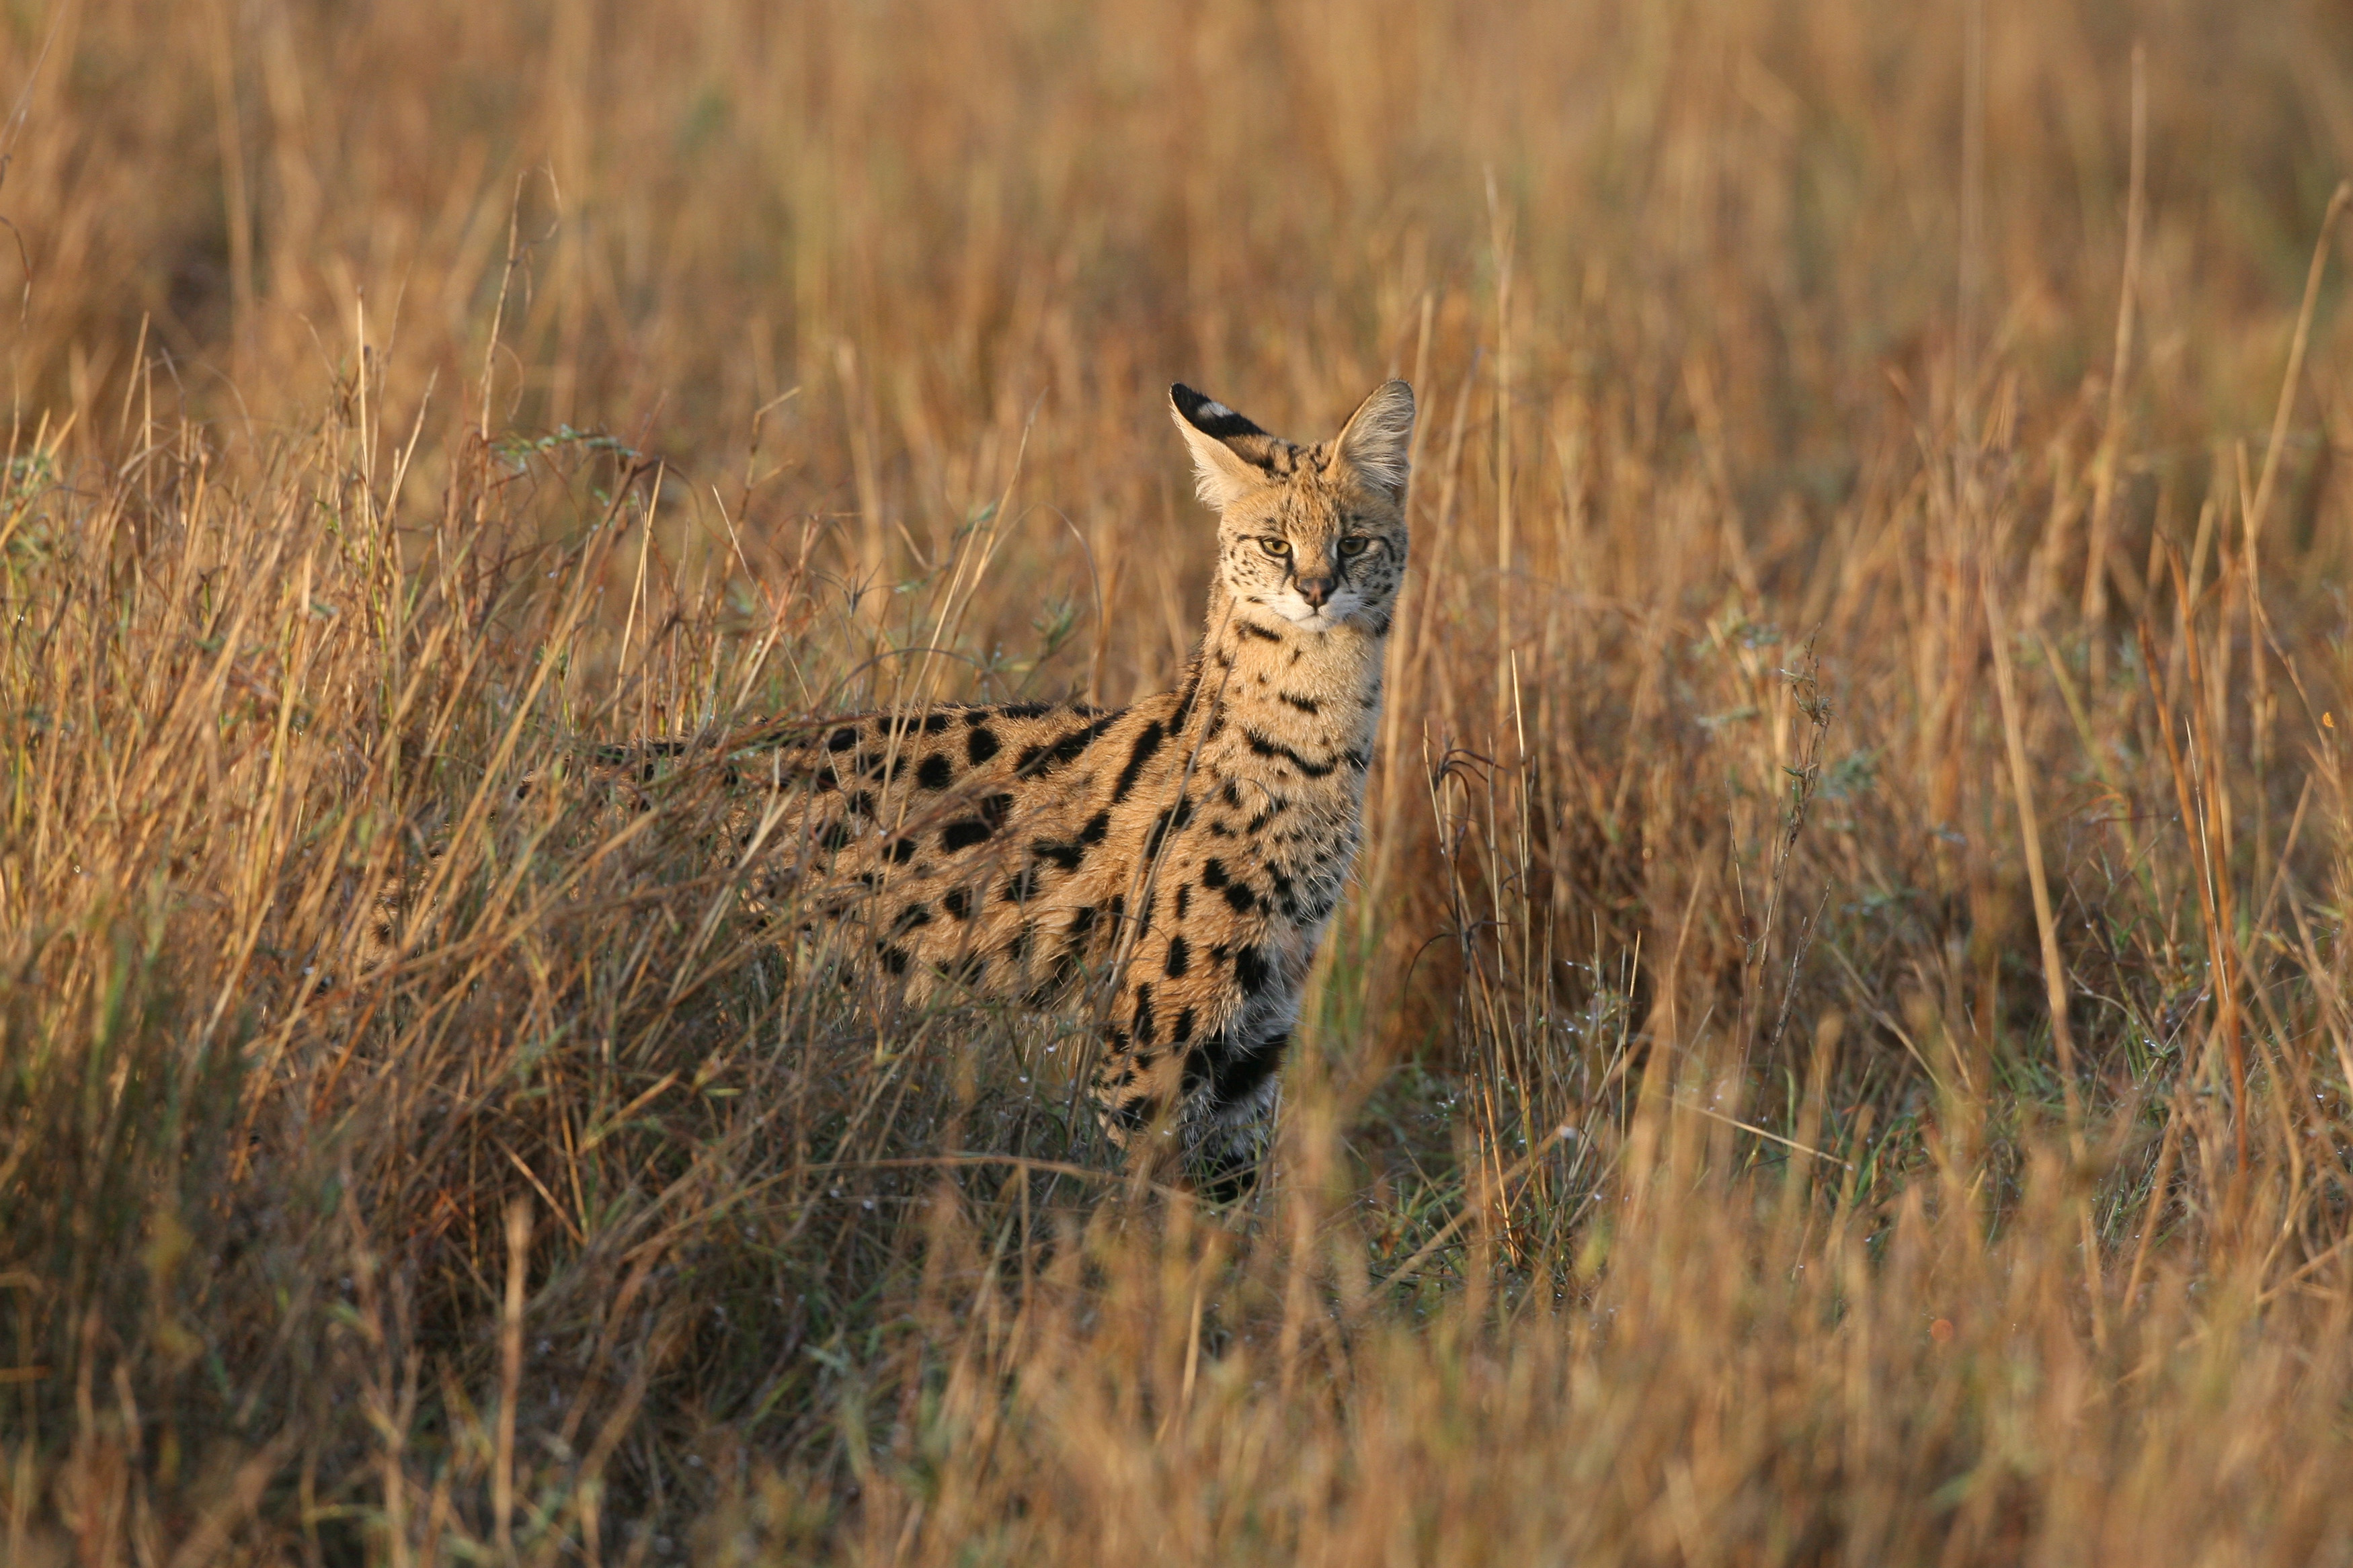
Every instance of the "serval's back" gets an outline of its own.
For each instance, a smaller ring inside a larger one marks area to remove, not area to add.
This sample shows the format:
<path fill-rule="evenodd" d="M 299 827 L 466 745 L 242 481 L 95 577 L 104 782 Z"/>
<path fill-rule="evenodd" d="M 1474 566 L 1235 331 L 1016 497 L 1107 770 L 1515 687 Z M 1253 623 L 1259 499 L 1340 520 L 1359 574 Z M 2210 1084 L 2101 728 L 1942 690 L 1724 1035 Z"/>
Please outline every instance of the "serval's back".
<path fill-rule="evenodd" d="M 809 890 L 802 906 L 858 925 L 861 956 L 920 991 L 959 989 L 1048 1006 L 1092 994 L 1103 1005 L 1103 1047 L 1094 1080 L 1109 1125 L 1120 1142 L 1157 1124 L 1227 1175 L 1252 1163 L 1306 974 L 1351 868 L 1379 712 L 1383 653 L 1407 558 L 1405 489 L 1414 403 L 1407 384 L 1392 381 L 1370 395 L 1332 442 L 1301 447 L 1179 384 L 1171 406 L 1194 456 L 1201 498 L 1219 513 L 1219 548 L 1204 635 L 1177 689 L 1110 712 L 1072 704 L 1022 704 L 848 717 L 786 735 L 741 735 L 727 750 L 738 785 L 766 784 L 744 813 L 768 879 Z"/>

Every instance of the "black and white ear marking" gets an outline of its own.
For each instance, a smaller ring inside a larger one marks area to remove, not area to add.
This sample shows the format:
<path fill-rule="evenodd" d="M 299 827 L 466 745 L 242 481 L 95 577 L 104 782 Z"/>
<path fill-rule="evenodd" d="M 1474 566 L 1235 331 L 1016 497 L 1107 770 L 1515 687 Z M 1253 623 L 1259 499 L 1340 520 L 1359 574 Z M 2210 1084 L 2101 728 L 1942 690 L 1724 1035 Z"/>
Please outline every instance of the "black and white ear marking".
<path fill-rule="evenodd" d="M 1270 440 L 1266 432 L 1239 413 L 1179 383 L 1170 387 L 1171 413 L 1195 459 L 1198 494 L 1204 504 L 1221 512 L 1240 498 L 1270 481 L 1261 464 L 1230 446 L 1229 442 L 1250 439 L 1260 442 Z"/>
<path fill-rule="evenodd" d="M 1334 450 L 1360 478 L 1396 495 L 1402 495 L 1407 480 L 1416 409 L 1412 388 L 1402 380 L 1391 380 L 1369 395 L 1352 416 L 1334 443 Z"/>
<path fill-rule="evenodd" d="M 1181 384 L 1174 384 L 1170 390 L 1171 403 L 1182 420 L 1202 434 L 1224 440 L 1241 437 L 1264 436 L 1268 433 L 1232 409 Z"/>

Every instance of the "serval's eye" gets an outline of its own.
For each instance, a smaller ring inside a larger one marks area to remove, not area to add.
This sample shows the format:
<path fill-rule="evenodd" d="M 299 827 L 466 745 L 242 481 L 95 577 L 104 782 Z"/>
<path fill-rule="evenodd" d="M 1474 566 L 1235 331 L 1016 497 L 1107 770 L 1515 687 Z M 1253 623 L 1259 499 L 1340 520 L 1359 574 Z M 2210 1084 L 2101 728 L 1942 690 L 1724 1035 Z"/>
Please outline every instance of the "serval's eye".
<path fill-rule="evenodd" d="M 1369 538 L 1362 536 L 1351 536 L 1341 540 L 1339 546 L 1339 552 L 1343 556 L 1351 557 L 1361 555 L 1370 545 L 1372 542 Z"/>
<path fill-rule="evenodd" d="M 1291 552 L 1292 546 L 1286 539 L 1271 536 L 1260 537 L 1258 542 L 1263 551 L 1271 556 L 1281 557 L 1288 556 Z"/>

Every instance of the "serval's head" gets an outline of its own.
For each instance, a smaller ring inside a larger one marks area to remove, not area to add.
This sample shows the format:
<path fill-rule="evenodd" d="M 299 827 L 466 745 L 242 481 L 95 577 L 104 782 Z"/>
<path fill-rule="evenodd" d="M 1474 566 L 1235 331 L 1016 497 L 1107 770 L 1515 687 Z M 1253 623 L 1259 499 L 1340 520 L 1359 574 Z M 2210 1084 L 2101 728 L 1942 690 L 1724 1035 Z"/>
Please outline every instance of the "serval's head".
<path fill-rule="evenodd" d="M 1388 630 L 1407 560 L 1406 487 L 1415 406 L 1412 390 L 1404 381 L 1389 381 L 1366 397 L 1334 439 L 1307 447 L 1271 436 L 1237 412 L 1181 384 L 1171 387 L 1171 409 L 1195 458 L 1199 496 L 1219 513 L 1219 577 L 1237 616 L 1275 630 L 1281 626 L 1324 633 L 1347 626 L 1381 635 Z"/>

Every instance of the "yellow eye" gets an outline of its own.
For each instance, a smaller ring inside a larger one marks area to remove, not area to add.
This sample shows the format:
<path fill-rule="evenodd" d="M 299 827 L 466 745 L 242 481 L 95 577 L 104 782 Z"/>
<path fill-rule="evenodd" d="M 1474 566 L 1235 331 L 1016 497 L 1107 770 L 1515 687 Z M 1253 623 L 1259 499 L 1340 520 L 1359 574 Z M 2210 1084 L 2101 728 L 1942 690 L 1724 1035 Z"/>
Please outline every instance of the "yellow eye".
<path fill-rule="evenodd" d="M 1339 546 L 1340 552 L 1343 556 L 1353 557 L 1362 554 L 1370 545 L 1372 542 L 1369 538 L 1359 536 L 1351 536 L 1342 540 Z"/>
<path fill-rule="evenodd" d="M 1260 538 L 1258 542 L 1264 552 L 1271 556 L 1282 557 L 1290 555 L 1292 547 L 1288 541 L 1280 537 L 1267 536 Z"/>

